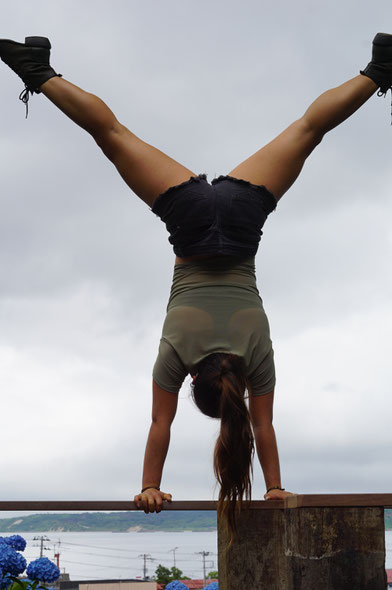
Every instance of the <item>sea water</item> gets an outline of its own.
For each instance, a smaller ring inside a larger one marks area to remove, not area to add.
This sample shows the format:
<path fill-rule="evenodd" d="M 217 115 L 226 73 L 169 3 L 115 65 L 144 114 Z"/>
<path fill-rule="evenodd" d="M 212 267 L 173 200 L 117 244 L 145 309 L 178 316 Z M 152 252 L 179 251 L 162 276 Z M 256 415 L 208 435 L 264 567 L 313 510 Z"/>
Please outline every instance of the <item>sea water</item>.
<path fill-rule="evenodd" d="M 40 556 L 42 536 L 43 555 L 55 561 L 54 554 L 59 553 L 60 570 L 69 574 L 72 580 L 144 578 L 144 563 L 147 576 L 153 576 L 159 563 L 170 569 L 174 564 L 188 577 L 194 579 L 203 577 L 203 552 L 208 553 L 205 558 L 207 572 L 218 569 L 217 556 L 217 532 L 157 532 L 151 533 L 133 532 L 121 533 L 99 532 L 56 532 L 54 533 L 20 533 L 28 543 L 24 554 L 28 562 Z M 392 531 L 386 531 L 386 569 L 392 569 Z"/>
<path fill-rule="evenodd" d="M 59 553 L 60 570 L 69 574 L 71 580 L 118 579 L 143 578 L 146 566 L 146 575 L 152 577 L 159 563 L 170 569 L 174 564 L 190 579 L 203 579 L 203 552 L 209 554 L 204 556 L 207 572 L 218 569 L 217 556 L 217 532 L 132 532 L 120 533 L 104 532 L 56 532 L 52 533 L 19 533 L 28 541 L 24 555 L 28 562 L 40 556 L 42 536 L 43 554 L 55 562 L 54 553 Z M 6 532 L 1 535 L 7 536 Z"/>

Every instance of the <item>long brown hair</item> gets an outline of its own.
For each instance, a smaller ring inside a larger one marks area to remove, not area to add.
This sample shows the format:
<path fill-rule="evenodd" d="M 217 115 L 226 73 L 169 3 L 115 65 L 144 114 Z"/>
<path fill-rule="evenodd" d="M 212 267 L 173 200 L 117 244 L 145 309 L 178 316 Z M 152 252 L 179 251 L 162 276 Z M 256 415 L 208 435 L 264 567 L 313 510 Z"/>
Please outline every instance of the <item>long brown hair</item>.
<path fill-rule="evenodd" d="M 254 449 L 254 441 L 249 412 L 245 401 L 246 381 L 242 359 L 235 355 L 223 353 L 214 353 L 202 360 L 197 367 L 197 373 L 192 388 L 193 398 L 198 408 L 206 415 L 215 418 L 220 418 L 220 432 L 215 446 L 213 466 L 215 475 L 220 486 L 218 502 L 218 516 L 226 518 L 231 541 L 236 531 L 236 514 L 241 510 L 243 497 L 247 500 L 251 500 L 252 464 Z"/>

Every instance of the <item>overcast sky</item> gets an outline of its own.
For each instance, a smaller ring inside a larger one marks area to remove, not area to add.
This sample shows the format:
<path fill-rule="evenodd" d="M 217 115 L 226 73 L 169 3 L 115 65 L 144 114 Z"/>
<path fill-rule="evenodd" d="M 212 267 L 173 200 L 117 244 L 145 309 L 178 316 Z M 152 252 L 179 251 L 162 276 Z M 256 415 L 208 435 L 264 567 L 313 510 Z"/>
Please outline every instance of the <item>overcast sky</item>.
<path fill-rule="evenodd" d="M 172 276 L 173 256 L 163 225 L 128 188 L 92 141 L 41 95 L 32 96 L 28 120 L 18 96 L 24 85 L 1 61 L 0 66 L 0 282 L 1 500 L 42 499 L 130 499 L 140 489 L 142 463 L 151 410 L 151 371 L 155 359 Z M 284 487 L 300 493 L 392 492 L 391 344 L 392 330 L 392 195 L 390 94 L 386 99 L 373 97 L 357 114 L 327 137 L 310 158 L 300 178 L 268 220 L 257 259 L 258 284 L 271 325 L 277 371 L 275 418 Z M 69 80 L 102 97 L 126 126 L 197 173 L 207 172 L 210 179 L 226 173 L 301 115 L 315 96 L 355 75 L 369 62 L 373 35 L 392 28 L 390 1 L 313 1 L 151 0 L 35 0 L 22 0 L 2 6 L 2 36 L 22 41 L 28 35 L 47 35 L 52 43 L 52 66 Z M 174 499 L 211 499 L 214 493 L 211 453 L 219 424 L 202 416 L 190 401 L 188 380 L 182 392 L 161 488 L 172 493 Z M 256 463 L 254 497 L 261 498 L 265 490 L 260 468 Z"/>

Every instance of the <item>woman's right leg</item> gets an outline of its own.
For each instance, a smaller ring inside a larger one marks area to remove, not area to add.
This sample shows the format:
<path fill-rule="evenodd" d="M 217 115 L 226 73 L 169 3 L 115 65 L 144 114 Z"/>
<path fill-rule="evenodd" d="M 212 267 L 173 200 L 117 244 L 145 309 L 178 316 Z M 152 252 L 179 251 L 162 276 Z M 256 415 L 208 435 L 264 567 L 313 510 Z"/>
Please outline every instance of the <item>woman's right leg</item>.
<path fill-rule="evenodd" d="M 142 200 L 151 207 L 158 195 L 173 186 L 189 179 L 194 173 L 157 149 L 141 140 L 118 121 L 112 112 L 102 100 L 72 84 L 63 78 L 56 76 L 46 81 L 40 88 L 41 92 L 74 122 L 85 130 L 91 135 L 107 157 L 111 160 L 126 183 Z"/>

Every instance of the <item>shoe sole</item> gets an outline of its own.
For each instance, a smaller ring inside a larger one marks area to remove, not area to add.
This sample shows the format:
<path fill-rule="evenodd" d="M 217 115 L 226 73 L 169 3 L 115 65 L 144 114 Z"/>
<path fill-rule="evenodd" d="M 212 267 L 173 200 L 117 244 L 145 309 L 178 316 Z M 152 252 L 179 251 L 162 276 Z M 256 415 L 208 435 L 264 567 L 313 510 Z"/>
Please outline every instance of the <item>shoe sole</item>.
<path fill-rule="evenodd" d="M 372 57 L 372 63 L 379 64 L 390 65 L 392 61 L 392 35 L 384 33 L 378 33 L 374 38 L 373 42 Z"/>
<path fill-rule="evenodd" d="M 392 46 L 392 35 L 390 34 L 383 33 L 379 33 L 374 37 L 373 42 L 374 45 L 383 46 Z"/>
<path fill-rule="evenodd" d="M 49 39 L 45 37 L 32 36 L 30 37 L 26 37 L 25 40 L 25 45 L 30 47 L 34 47 L 47 49 L 51 49 L 51 45 Z"/>

